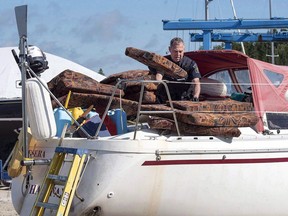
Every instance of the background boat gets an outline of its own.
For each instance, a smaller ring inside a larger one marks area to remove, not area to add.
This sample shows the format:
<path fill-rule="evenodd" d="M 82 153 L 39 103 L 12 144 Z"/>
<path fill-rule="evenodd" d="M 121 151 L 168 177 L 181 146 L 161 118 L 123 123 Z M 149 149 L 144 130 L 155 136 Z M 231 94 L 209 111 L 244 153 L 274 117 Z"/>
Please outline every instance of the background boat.
<path fill-rule="evenodd" d="M 0 57 L 2 61 L 0 68 L 0 138 L 0 159 L 4 162 L 9 155 L 16 141 L 18 136 L 17 131 L 22 125 L 22 102 L 21 95 L 22 93 L 20 81 L 21 79 L 21 73 L 19 68 L 11 52 L 14 49 L 17 53 L 19 48 L 15 47 L 2 47 L 0 50 Z M 67 69 L 73 70 L 84 74 L 98 81 L 102 80 L 105 77 L 89 69 L 64 58 L 51 54 L 45 52 L 48 63 L 49 68 L 45 72 L 41 74 L 41 77 L 48 82 L 49 81 L 63 71 Z"/>

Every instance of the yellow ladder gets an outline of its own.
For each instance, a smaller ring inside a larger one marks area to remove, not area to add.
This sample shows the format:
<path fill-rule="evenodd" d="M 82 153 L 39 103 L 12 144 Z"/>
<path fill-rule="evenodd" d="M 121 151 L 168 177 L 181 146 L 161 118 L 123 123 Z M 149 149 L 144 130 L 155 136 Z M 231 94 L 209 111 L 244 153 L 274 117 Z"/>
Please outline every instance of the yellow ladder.
<path fill-rule="evenodd" d="M 81 149 L 70 148 L 60 147 L 56 147 L 55 152 L 48 171 L 44 179 L 41 187 L 31 211 L 30 216 L 35 215 L 39 216 L 44 214 L 45 209 L 57 210 L 56 216 L 64 216 L 68 215 L 71 205 L 77 186 L 87 154 L 87 150 Z M 52 191 L 55 185 L 64 185 L 64 189 L 58 204 L 49 203 L 49 199 Z M 63 164 L 67 154 L 73 155 L 73 158 L 68 176 L 59 175 L 60 170 Z"/>

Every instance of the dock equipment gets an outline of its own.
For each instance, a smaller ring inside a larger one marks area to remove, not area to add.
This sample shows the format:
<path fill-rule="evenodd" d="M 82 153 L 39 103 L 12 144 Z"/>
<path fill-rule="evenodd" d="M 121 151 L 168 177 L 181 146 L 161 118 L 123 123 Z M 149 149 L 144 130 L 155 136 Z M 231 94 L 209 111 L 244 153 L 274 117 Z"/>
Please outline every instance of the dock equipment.
<path fill-rule="evenodd" d="M 277 28 L 286 29 L 288 26 L 288 19 L 286 18 L 275 17 L 268 19 L 255 20 L 239 19 L 228 19 L 202 20 L 195 20 L 188 18 L 182 18 L 178 20 L 162 20 L 163 24 L 163 30 L 202 30 L 203 34 L 200 36 L 191 34 L 191 42 L 196 41 L 202 40 L 204 50 L 212 50 L 212 41 L 220 37 L 222 38 L 225 36 L 225 42 L 231 50 L 231 46 L 229 43 L 237 39 L 237 42 L 248 41 L 254 41 L 257 37 L 257 41 L 265 41 L 263 40 L 272 41 L 287 41 L 288 39 L 286 35 L 286 32 L 278 34 L 276 33 L 264 34 L 259 33 L 256 38 L 247 34 L 246 35 L 234 33 L 236 36 L 229 34 L 227 38 L 225 35 L 214 34 L 213 36 L 213 30 L 226 30 L 245 29 L 243 30 L 252 29 L 273 29 Z"/>

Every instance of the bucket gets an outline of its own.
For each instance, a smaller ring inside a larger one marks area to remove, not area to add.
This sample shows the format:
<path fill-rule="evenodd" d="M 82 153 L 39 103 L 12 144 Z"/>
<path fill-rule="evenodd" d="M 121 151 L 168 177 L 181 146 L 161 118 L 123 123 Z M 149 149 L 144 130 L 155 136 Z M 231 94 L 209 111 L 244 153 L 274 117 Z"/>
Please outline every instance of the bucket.
<path fill-rule="evenodd" d="M 56 123 L 57 130 L 56 135 L 57 137 L 61 137 L 62 132 L 65 125 L 66 124 L 68 124 L 68 127 L 71 126 L 71 118 L 63 108 L 58 108 L 54 109 L 54 115 Z"/>
<path fill-rule="evenodd" d="M 117 134 L 120 134 L 127 133 L 127 119 L 126 112 L 122 109 L 112 109 L 114 110 L 109 110 L 107 114 L 112 121 L 113 121 L 116 126 Z"/>

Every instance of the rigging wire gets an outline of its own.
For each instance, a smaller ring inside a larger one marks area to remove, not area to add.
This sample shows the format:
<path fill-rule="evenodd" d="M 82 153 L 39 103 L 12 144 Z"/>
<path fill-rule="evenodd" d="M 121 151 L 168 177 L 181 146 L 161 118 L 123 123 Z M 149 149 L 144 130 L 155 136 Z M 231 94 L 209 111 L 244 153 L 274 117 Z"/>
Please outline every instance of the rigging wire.
<path fill-rule="evenodd" d="M 235 20 L 238 19 L 237 16 L 236 11 L 234 5 L 234 1 L 232 0 L 230 0 L 233 12 L 233 15 Z M 241 45 L 242 51 L 245 55 L 246 54 L 244 44 L 245 43 L 241 42 Z M 238 29 L 238 33 L 240 34 L 241 33 L 240 29 Z"/>
<path fill-rule="evenodd" d="M 179 2 L 179 0 L 177 0 L 175 9 L 174 20 L 175 20 L 178 12 Z"/>
<path fill-rule="evenodd" d="M 176 20 L 176 17 L 178 13 L 179 4 L 179 0 L 177 0 L 176 3 L 174 17 L 173 19 Z M 177 29 L 176 31 L 176 37 L 178 37 L 178 33 L 179 33 Z M 171 34 L 170 38 L 174 37 L 172 36 L 172 32 L 171 30 Z"/>

